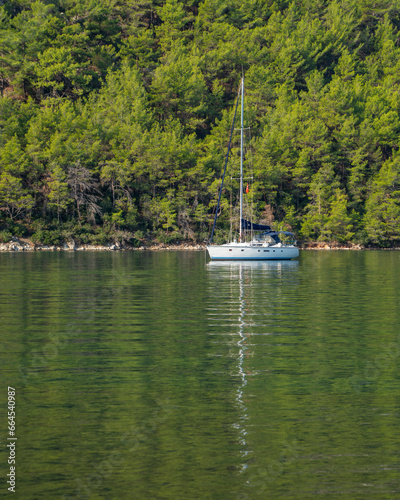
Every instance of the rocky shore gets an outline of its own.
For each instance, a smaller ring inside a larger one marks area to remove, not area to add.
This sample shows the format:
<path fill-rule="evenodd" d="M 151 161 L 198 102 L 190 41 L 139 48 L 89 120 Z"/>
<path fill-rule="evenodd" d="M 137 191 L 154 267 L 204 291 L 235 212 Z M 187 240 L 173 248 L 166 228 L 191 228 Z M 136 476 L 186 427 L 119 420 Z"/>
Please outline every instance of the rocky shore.
<path fill-rule="evenodd" d="M 93 245 L 87 244 L 79 245 L 73 240 L 61 245 L 48 246 L 39 244 L 34 244 L 30 239 L 22 238 L 13 238 L 10 242 L 4 243 L 0 243 L 0 251 L 7 252 L 55 251 L 117 251 L 121 250 L 128 251 L 140 251 L 149 250 L 153 251 L 170 250 L 205 250 L 206 244 L 187 243 L 175 244 L 163 244 L 152 242 L 147 242 L 138 247 L 135 247 L 127 244 L 113 243 L 105 245 Z M 335 243 L 310 242 L 299 246 L 300 250 L 366 250 L 379 249 L 376 247 L 350 244 L 346 245 L 342 245 Z M 396 248 L 378 248 L 382 250 L 400 250 L 397 246 Z"/>
<path fill-rule="evenodd" d="M 358 244 L 351 244 L 351 243 L 344 245 L 338 243 L 334 243 L 310 242 L 299 246 L 299 250 L 382 250 L 391 251 L 400 250 L 400 247 L 388 247 L 386 248 L 370 245 L 367 246 Z"/>
<path fill-rule="evenodd" d="M 205 250 L 205 245 L 190 243 L 185 243 L 174 245 L 157 244 L 153 242 L 149 242 L 138 247 L 131 246 L 131 245 L 117 243 L 111 243 L 106 245 L 76 244 L 74 240 L 68 242 L 61 245 L 48 246 L 39 244 L 34 244 L 30 239 L 20 238 L 13 238 L 12 240 L 6 243 L 0 243 L 0 252 L 20 252 L 43 251 L 107 251 L 128 250 L 139 251 L 150 250 L 154 251 L 165 250 Z"/>
<path fill-rule="evenodd" d="M 117 251 L 121 250 L 128 251 L 140 251 L 149 250 L 153 251 L 170 250 L 205 250 L 206 245 L 186 242 L 178 244 L 165 244 L 148 241 L 137 247 L 127 244 L 122 244 L 118 242 L 104 245 L 76 244 L 73 239 L 61 245 L 48 246 L 40 244 L 34 244 L 29 238 L 18 238 L 14 237 L 12 240 L 6 243 L 0 243 L 0 252 L 12 252 L 51 251 Z M 352 244 L 342 245 L 338 243 L 312 242 L 298 245 L 300 250 L 371 250 L 375 249 L 386 250 L 400 250 L 398 247 L 388 248 L 384 248 Z"/>
<path fill-rule="evenodd" d="M 372 249 L 376 249 L 379 247 L 367 247 L 363 245 L 355 244 L 350 244 L 343 245 L 338 243 L 314 242 L 310 242 L 299 246 L 300 250 L 359 250 Z"/>
<path fill-rule="evenodd" d="M 30 239 L 14 237 L 12 240 L 6 243 L 0 243 L 0 252 L 20 252 L 43 251 L 141 251 L 148 250 L 152 251 L 173 250 L 192 250 L 196 251 L 205 250 L 206 244 L 187 243 L 173 244 L 166 244 L 151 242 L 147 242 L 138 247 L 136 247 L 126 244 L 114 243 L 110 243 L 106 245 L 76 244 L 74 240 L 68 242 L 61 245 L 48 246 L 39 244 L 34 244 Z M 336 243 L 309 242 L 299 246 L 299 250 L 371 250 L 375 249 L 386 250 L 400 250 L 398 247 L 392 248 L 383 248 L 351 244 L 343 245 Z"/>

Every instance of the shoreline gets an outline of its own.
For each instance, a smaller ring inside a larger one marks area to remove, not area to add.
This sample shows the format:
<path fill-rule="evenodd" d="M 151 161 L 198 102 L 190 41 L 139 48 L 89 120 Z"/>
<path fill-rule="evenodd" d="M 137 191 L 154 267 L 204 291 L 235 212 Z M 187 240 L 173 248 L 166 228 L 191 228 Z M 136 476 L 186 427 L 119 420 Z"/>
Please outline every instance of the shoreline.
<path fill-rule="evenodd" d="M 56 245 L 50 246 L 46 245 L 34 244 L 30 239 L 22 238 L 13 238 L 10 242 L 4 243 L 0 243 L 0 252 L 23 252 L 62 251 L 200 251 L 206 249 L 206 244 L 193 243 L 167 244 L 147 242 L 137 247 L 116 243 L 112 243 L 105 245 L 90 245 L 92 244 L 77 245 L 73 240 L 62 245 Z M 400 247 L 381 247 L 358 245 L 349 245 L 345 246 L 334 243 L 330 244 L 326 243 L 313 242 L 299 245 L 299 250 L 369 250 L 398 251 Z"/>
<path fill-rule="evenodd" d="M 201 244 L 189 243 L 185 243 L 174 245 L 159 244 L 148 242 L 145 244 L 135 247 L 131 245 L 116 243 L 110 243 L 105 245 L 77 244 L 73 241 L 60 245 L 48 245 L 34 244 L 31 240 L 22 238 L 13 238 L 13 240 L 6 243 L 0 243 L 0 252 L 23 252 L 60 251 L 142 251 L 151 250 L 149 251 L 172 250 L 205 250 L 206 246 Z"/>

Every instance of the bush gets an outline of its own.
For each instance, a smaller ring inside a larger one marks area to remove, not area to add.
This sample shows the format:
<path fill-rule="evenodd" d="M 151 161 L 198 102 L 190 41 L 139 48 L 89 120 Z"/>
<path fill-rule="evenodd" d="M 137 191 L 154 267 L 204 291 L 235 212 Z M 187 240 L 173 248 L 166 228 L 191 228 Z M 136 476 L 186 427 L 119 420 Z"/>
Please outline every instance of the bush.
<path fill-rule="evenodd" d="M 142 240 L 145 236 L 143 231 L 139 230 L 138 230 L 136 231 L 135 231 L 134 235 L 135 239 L 140 240 Z"/>
<path fill-rule="evenodd" d="M 210 236 L 209 232 L 199 232 L 196 239 L 197 242 L 203 243 L 206 242 L 207 244 L 210 237 Z"/>
<path fill-rule="evenodd" d="M 102 229 L 98 230 L 96 233 L 90 236 L 90 242 L 94 245 L 105 245 L 109 243 L 110 241 L 110 237 L 108 233 Z"/>
<path fill-rule="evenodd" d="M 126 243 L 132 246 L 137 248 L 138 247 L 141 245 L 141 241 L 135 237 L 131 236 L 133 237 L 127 237 L 125 241 L 126 241 Z"/>
<path fill-rule="evenodd" d="M 81 225 L 74 222 L 70 222 L 63 224 L 61 235 L 66 239 L 73 239 L 78 244 L 92 244 L 93 242 L 94 233 L 93 226 L 89 224 L 85 224 Z"/>
<path fill-rule="evenodd" d="M 37 229 L 32 235 L 31 239 L 34 244 L 43 244 L 44 235 L 44 231 L 41 229 Z"/>
<path fill-rule="evenodd" d="M 12 238 L 12 236 L 11 232 L 7 230 L 2 230 L 4 231 L 0 231 L 0 243 L 5 243 L 9 242 Z"/>
<path fill-rule="evenodd" d="M 229 241 L 230 241 L 230 230 L 216 229 L 214 233 L 213 242 L 215 244 L 223 244 Z M 237 238 L 237 233 L 234 233 L 234 238 Z"/>
<path fill-rule="evenodd" d="M 27 235 L 27 228 L 23 225 L 18 223 L 14 223 L 11 227 L 10 225 L 10 230 L 13 235 L 17 237 L 23 237 Z"/>
<path fill-rule="evenodd" d="M 42 244 L 48 246 L 56 245 L 60 245 L 63 241 L 60 230 L 49 230 L 47 231 L 42 229 L 38 229 L 32 236 L 32 242 L 36 244 Z"/>
<path fill-rule="evenodd" d="M 175 231 L 171 232 L 168 233 L 163 230 L 160 229 L 155 232 L 156 239 L 159 243 L 168 244 L 178 244 L 181 242 L 186 240 L 186 238 L 179 231 Z M 136 237 L 136 232 L 135 235 Z"/>
<path fill-rule="evenodd" d="M 165 236 L 165 243 L 168 244 L 178 244 L 186 239 L 184 237 L 181 233 L 177 232 L 179 231 L 175 231 L 171 233 L 170 233 Z"/>
<path fill-rule="evenodd" d="M 76 239 L 76 242 L 79 244 L 91 244 L 92 242 L 93 234 L 81 233 L 75 235 Z"/>

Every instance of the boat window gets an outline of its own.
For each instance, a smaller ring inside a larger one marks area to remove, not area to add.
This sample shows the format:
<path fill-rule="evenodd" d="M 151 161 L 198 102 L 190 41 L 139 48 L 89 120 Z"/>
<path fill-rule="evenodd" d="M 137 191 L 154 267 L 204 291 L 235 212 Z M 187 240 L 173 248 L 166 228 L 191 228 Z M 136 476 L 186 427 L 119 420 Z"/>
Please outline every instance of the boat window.
<path fill-rule="evenodd" d="M 254 241 L 262 244 L 266 244 L 273 245 L 279 243 L 280 241 L 279 237 L 275 234 L 271 236 L 270 234 L 266 233 L 259 233 L 254 235 Z"/>

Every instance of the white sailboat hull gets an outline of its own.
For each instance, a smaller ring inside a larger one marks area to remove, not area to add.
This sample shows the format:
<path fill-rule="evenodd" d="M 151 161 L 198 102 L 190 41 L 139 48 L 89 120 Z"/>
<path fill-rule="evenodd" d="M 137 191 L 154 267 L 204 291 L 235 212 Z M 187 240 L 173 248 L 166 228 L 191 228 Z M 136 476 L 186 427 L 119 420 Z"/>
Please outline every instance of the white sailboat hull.
<path fill-rule="evenodd" d="M 234 244 L 216 245 L 206 246 L 211 260 L 288 260 L 296 258 L 299 256 L 299 251 L 297 247 L 293 246 L 271 246 L 267 247 L 233 243 Z"/>

